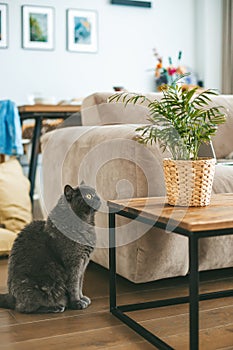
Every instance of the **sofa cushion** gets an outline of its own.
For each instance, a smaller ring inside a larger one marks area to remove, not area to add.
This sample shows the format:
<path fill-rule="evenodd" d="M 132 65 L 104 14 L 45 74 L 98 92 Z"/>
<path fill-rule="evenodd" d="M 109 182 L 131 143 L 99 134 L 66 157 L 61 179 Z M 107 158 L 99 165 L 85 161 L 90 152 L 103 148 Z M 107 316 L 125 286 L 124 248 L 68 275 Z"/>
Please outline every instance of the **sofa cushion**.
<path fill-rule="evenodd" d="M 16 234 L 13 232 L 9 230 L 2 228 L 0 228 L 0 256 L 8 255 L 12 247 L 14 241 L 16 237 Z"/>
<path fill-rule="evenodd" d="M 15 233 L 17 233 L 27 224 L 32 220 L 31 207 L 31 203 L 29 195 L 29 190 L 30 184 L 28 179 L 24 175 L 21 167 L 17 159 L 10 159 L 10 160 L 0 164 L 0 223 L 5 225 L 5 228 Z"/>
<path fill-rule="evenodd" d="M 215 169 L 215 173 L 213 185 L 213 193 L 233 193 L 233 165 L 227 165 L 227 163 L 223 164 L 217 164 Z"/>

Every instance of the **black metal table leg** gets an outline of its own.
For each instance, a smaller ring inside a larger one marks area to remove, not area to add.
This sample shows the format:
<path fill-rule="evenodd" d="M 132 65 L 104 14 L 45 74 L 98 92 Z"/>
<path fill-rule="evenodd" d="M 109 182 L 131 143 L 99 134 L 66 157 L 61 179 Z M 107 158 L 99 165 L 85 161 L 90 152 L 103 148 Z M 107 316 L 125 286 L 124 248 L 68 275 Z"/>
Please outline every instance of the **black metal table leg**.
<path fill-rule="evenodd" d="M 198 238 L 194 235 L 189 238 L 189 264 L 190 268 L 189 283 L 189 293 L 190 297 L 189 310 L 190 338 L 190 350 L 199 350 L 199 282 L 198 259 Z"/>
<path fill-rule="evenodd" d="M 116 211 L 115 202 L 111 209 L 111 202 L 110 201 L 109 210 L 109 249 L 110 289 L 110 312 L 116 317 L 152 344 L 158 349 L 163 350 L 173 350 L 173 348 L 168 344 L 134 320 L 131 316 L 125 313 L 139 310 L 143 310 L 151 308 L 157 308 L 174 305 L 189 303 L 189 324 L 190 350 L 199 350 L 199 300 L 208 300 L 225 297 L 233 297 L 233 290 L 225 290 L 214 292 L 199 294 L 199 263 L 198 258 L 199 248 L 198 250 L 199 239 L 210 237 L 229 235 L 233 235 L 233 229 L 224 229 L 200 231 L 194 232 L 178 227 L 172 232 L 187 237 L 189 241 L 189 264 L 190 268 L 189 275 L 189 295 L 179 297 L 163 299 L 134 304 L 117 305 L 116 294 L 116 236 L 115 221 L 116 215 L 138 220 L 138 221 L 151 224 L 155 227 L 163 228 L 163 222 L 151 220 L 143 216 L 143 212 L 138 213 L 134 213 L 121 208 L 122 204 L 120 204 L 120 209 Z"/>
<path fill-rule="evenodd" d="M 29 178 L 31 184 L 30 193 L 31 202 L 33 202 L 34 189 L 35 185 L 35 181 L 37 165 L 38 156 L 39 148 L 40 137 L 41 133 L 42 122 L 42 118 L 40 117 L 36 117 L 35 120 L 35 125 L 32 140 L 32 144 L 31 157 L 30 161 L 29 174 L 28 178 Z"/>
<path fill-rule="evenodd" d="M 115 213 L 113 213 L 109 212 L 109 260 L 110 280 L 109 288 L 110 290 L 110 311 L 114 310 L 116 307 L 116 254 L 115 227 Z"/>

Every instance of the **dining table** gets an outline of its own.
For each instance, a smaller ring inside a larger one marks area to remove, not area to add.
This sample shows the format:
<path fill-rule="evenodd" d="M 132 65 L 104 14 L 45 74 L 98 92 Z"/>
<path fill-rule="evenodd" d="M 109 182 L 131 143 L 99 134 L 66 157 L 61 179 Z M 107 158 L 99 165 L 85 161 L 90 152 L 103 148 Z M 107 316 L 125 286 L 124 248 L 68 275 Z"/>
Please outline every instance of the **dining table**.
<path fill-rule="evenodd" d="M 18 106 L 18 111 L 20 116 L 21 124 L 22 126 L 25 120 L 32 119 L 34 122 L 32 138 L 32 145 L 30 159 L 28 178 L 31 184 L 30 191 L 30 197 L 33 204 L 33 199 L 37 166 L 41 133 L 43 124 L 43 120 L 48 119 L 62 119 L 64 120 L 68 118 L 72 115 L 76 113 L 81 114 L 81 103 L 78 104 L 56 104 L 51 105 L 47 104 L 42 104 L 24 105 Z"/>

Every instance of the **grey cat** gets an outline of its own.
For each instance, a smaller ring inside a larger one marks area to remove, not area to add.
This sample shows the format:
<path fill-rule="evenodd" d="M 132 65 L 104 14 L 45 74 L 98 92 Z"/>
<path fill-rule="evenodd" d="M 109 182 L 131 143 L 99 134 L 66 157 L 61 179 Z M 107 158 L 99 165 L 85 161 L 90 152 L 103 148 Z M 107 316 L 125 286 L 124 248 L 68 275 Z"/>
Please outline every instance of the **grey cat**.
<path fill-rule="evenodd" d="M 64 189 L 64 193 L 60 198 L 57 204 L 48 217 L 47 221 L 35 221 L 25 227 L 18 236 L 13 245 L 9 260 L 8 273 L 8 294 L 0 294 L 0 307 L 14 309 L 19 312 L 26 313 L 39 313 L 62 312 L 67 308 L 72 309 L 83 309 L 89 306 L 91 302 L 89 298 L 83 295 L 82 290 L 83 280 L 85 271 L 90 259 L 90 254 L 94 249 L 96 241 L 96 237 L 94 225 L 94 218 L 95 212 L 99 209 L 101 202 L 94 189 L 82 183 L 79 187 L 76 188 L 66 185 Z"/>

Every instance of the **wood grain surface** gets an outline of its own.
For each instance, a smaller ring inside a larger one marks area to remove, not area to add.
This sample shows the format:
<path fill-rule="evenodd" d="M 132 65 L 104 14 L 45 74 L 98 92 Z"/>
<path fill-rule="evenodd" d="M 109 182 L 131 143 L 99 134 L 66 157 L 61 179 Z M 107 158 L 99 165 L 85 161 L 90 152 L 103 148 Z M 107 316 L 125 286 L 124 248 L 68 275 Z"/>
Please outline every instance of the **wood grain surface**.
<path fill-rule="evenodd" d="M 50 105 L 40 104 L 36 104 L 34 105 L 26 105 L 20 106 L 18 107 L 19 113 L 28 113 L 52 112 L 69 112 L 73 113 L 80 112 L 81 110 L 81 105 L 57 105 Z"/>
<path fill-rule="evenodd" d="M 116 211 L 124 210 L 125 211 L 154 221 L 158 221 L 165 224 L 170 223 L 170 226 L 177 226 L 191 232 L 214 230 L 229 228 L 233 228 L 233 193 L 225 193 L 223 194 L 216 194 L 212 196 L 210 205 L 203 207 L 191 207 L 171 206 L 167 204 L 166 197 L 132 198 L 134 199 L 114 200 L 108 201 L 108 206 L 112 209 Z"/>

